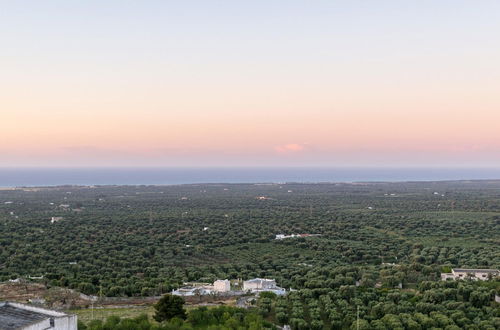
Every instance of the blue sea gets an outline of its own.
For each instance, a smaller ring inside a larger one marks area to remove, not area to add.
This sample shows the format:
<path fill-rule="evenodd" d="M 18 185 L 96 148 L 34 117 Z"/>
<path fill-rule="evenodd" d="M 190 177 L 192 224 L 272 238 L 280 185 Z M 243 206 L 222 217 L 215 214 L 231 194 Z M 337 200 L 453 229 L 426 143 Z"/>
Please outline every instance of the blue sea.
<path fill-rule="evenodd" d="M 272 183 L 295 182 L 309 183 L 326 182 L 407 181 L 469 180 L 500 179 L 500 169 L 448 168 L 305 168 L 278 168 L 273 168 L 0 168 L 0 187 L 43 186 L 72 185 L 162 185 L 204 183 Z"/>

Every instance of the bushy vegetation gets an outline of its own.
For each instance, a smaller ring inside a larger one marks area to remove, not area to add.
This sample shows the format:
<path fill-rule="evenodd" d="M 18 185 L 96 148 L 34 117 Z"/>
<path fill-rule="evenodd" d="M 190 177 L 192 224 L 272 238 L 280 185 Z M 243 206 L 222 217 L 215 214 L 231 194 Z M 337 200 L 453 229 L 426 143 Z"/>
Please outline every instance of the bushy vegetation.
<path fill-rule="evenodd" d="M 40 275 L 47 285 L 73 288 L 87 294 L 111 296 L 149 296 L 166 294 L 186 281 L 264 277 L 275 278 L 280 286 L 299 290 L 285 298 L 263 297 L 258 302 L 261 317 L 275 324 L 290 323 L 294 329 L 351 327 L 359 305 L 360 328 L 420 328 L 433 327 L 447 329 L 474 327 L 485 329 L 497 326 L 498 305 L 494 305 L 492 295 L 499 292 L 499 283 L 440 283 L 439 273 L 453 267 L 474 268 L 500 268 L 500 181 L 477 182 L 370 183 L 362 184 L 214 184 L 210 185 L 67 187 L 0 190 L 0 280 Z M 321 236 L 274 240 L 276 234 L 305 234 L 317 234 Z M 51 224 L 51 217 L 64 217 Z M 139 320 L 122 322 L 147 322 Z"/>
<path fill-rule="evenodd" d="M 274 301 L 268 300 L 259 302 L 262 315 L 266 317 L 271 317 L 277 324 L 290 324 L 293 329 L 356 329 L 359 321 L 359 329 L 498 329 L 500 325 L 500 309 L 497 304 L 493 302 L 495 291 L 478 283 L 464 282 L 426 282 L 419 283 L 418 289 L 407 290 L 367 288 L 352 286 L 342 286 L 337 290 L 332 290 L 328 288 L 304 289 L 279 298 Z"/>
<path fill-rule="evenodd" d="M 156 323 L 149 320 L 146 315 L 131 319 L 121 319 L 118 317 L 110 317 L 104 322 L 99 320 L 95 321 L 91 321 L 88 325 L 82 324 L 79 325 L 79 330 L 148 330 L 207 329 L 219 330 L 246 329 L 250 330 L 269 329 L 277 329 L 274 325 L 266 321 L 254 310 L 249 311 L 244 309 L 238 308 L 221 306 L 214 308 L 200 307 L 190 311 L 186 320 L 179 318 L 173 318 L 168 321 L 160 323 Z"/>

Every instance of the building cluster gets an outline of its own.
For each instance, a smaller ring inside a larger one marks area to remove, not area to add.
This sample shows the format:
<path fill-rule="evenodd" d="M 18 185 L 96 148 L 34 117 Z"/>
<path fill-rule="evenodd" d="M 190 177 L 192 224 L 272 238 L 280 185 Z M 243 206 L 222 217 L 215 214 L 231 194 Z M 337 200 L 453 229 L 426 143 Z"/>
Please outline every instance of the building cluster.
<path fill-rule="evenodd" d="M 227 280 L 216 280 L 212 285 L 206 284 L 208 285 L 192 285 L 183 287 L 173 291 L 172 292 L 173 295 L 184 296 L 190 296 L 207 295 L 217 293 L 225 293 L 231 291 L 231 286 L 230 281 L 226 279 Z"/>
<path fill-rule="evenodd" d="M 264 291 L 273 292 L 278 295 L 282 295 L 286 294 L 286 290 L 276 285 L 276 281 L 273 279 L 268 279 L 257 278 L 244 281 L 241 287 L 241 281 L 237 286 L 238 288 L 233 290 L 231 287 L 231 282 L 228 280 L 216 280 L 212 285 L 208 284 L 191 285 L 182 287 L 172 291 L 172 295 L 185 296 L 195 296 L 215 294 L 232 295 L 242 295 L 249 292 L 257 294 Z"/>
<path fill-rule="evenodd" d="M 10 302 L 0 302 L 0 329 L 33 330 L 40 330 L 44 329 L 57 330 L 77 330 L 77 316 L 31 306 Z"/>
<path fill-rule="evenodd" d="M 441 273 L 441 279 L 445 281 L 449 279 L 454 280 L 468 279 L 469 280 L 489 280 L 500 276 L 500 271 L 495 269 L 460 269 L 452 269 L 451 273 Z"/>

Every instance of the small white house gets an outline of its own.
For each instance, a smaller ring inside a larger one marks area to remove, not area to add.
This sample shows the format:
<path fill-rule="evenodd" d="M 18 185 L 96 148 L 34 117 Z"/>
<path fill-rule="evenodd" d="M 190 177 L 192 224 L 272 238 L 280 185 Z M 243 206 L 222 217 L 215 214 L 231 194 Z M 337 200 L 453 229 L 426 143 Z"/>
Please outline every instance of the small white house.
<path fill-rule="evenodd" d="M 77 330 L 77 316 L 75 315 L 67 314 L 46 309 L 10 302 L 0 302 L 0 329 L 33 330 L 40 330 L 44 329 L 57 330 Z"/>
<path fill-rule="evenodd" d="M 51 217 L 51 223 L 59 222 L 59 221 L 63 220 L 63 217 Z"/>
<path fill-rule="evenodd" d="M 230 282 L 230 281 L 226 279 L 224 280 L 217 280 L 213 283 L 214 291 L 219 292 L 227 292 L 231 291 Z"/>

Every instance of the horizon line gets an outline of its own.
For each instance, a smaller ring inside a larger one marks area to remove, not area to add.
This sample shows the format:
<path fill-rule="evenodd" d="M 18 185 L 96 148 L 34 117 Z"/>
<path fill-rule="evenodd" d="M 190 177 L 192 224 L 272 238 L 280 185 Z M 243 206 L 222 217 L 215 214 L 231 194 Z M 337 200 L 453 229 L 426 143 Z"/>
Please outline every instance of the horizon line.
<path fill-rule="evenodd" d="M 82 166 L 60 165 L 32 165 L 10 166 L 0 166 L 0 170 L 13 170 L 36 169 L 472 169 L 496 169 L 500 170 L 500 165 L 496 166 L 490 165 L 417 165 L 413 166 L 409 165 L 299 165 L 286 166 L 284 165 L 212 165 L 206 166 L 184 165 L 100 165 Z"/>

